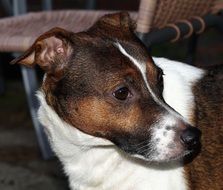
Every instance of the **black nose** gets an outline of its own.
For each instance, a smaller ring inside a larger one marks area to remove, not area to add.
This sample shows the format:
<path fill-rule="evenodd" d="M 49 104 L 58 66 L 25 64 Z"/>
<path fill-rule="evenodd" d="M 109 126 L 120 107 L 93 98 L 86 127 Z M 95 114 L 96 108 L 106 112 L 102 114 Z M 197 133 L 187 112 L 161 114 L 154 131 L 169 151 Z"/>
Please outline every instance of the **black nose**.
<path fill-rule="evenodd" d="M 194 127 L 188 127 L 182 132 L 181 137 L 181 139 L 183 142 L 188 148 L 188 149 L 192 149 L 196 147 L 196 146 L 200 144 L 201 131 L 198 128 Z"/>

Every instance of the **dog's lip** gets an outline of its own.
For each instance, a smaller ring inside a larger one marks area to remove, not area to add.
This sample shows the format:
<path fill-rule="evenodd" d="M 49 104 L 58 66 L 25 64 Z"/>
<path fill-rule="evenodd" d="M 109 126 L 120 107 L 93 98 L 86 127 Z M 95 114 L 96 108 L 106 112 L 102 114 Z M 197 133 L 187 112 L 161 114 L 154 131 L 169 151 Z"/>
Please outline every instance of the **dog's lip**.
<path fill-rule="evenodd" d="M 182 153 L 178 155 L 169 157 L 169 158 L 161 160 L 154 161 L 154 162 L 162 164 L 173 163 L 179 163 L 184 160 L 185 157 L 190 155 L 194 152 L 190 150 L 187 150 Z"/>
<path fill-rule="evenodd" d="M 142 155 L 136 154 L 132 154 L 131 156 L 137 159 L 140 159 L 147 162 L 165 163 L 167 163 L 177 161 L 181 161 L 181 160 L 185 158 L 183 157 L 190 156 L 188 155 L 193 154 L 194 151 L 192 150 L 185 150 L 184 152 L 178 155 L 167 158 L 168 159 L 155 160 L 148 158 Z"/>
<path fill-rule="evenodd" d="M 193 153 L 193 151 L 189 150 L 187 150 L 182 153 L 178 155 L 172 156 L 165 160 L 164 161 L 164 162 L 179 161 L 184 158 L 184 157 L 189 155 Z"/>
<path fill-rule="evenodd" d="M 185 150 L 182 154 L 175 156 L 169 158 L 169 161 L 176 161 L 181 159 L 185 157 L 186 156 L 188 156 L 194 152 L 193 150 Z"/>

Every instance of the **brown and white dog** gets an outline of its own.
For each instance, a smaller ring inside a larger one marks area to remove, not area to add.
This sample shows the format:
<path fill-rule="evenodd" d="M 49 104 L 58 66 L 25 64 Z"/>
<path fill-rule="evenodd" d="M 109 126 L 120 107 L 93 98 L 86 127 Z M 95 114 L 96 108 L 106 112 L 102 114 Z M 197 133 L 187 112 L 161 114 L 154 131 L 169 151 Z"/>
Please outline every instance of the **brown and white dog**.
<path fill-rule="evenodd" d="M 65 172 L 69 178 L 70 188 L 81 190 L 184 190 L 188 189 L 211 190 L 218 190 L 223 189 L 223 126 L 223 80 L 222 75 L 223 67 L 214 68 L 208 71 L 162 58 L 151 58 L 146 49 L 133 33 L 134 27 L 127 13 L 117 13 L 104 16 L 87 31 L 78 33 L 74 33 L 58 28 L 53 29 L 39 37 L 27 52 L 12 62 L 31 66 L 38 65 L 46 72 L 38 97 L 40 102 L 39 117 L 40 121 L 44 125 L 53 149 L 63 164 Z M 191 162 L 200 149 L 200 129 L 203 134 L 201 138 L 202 149 L 198 156 Z"/>

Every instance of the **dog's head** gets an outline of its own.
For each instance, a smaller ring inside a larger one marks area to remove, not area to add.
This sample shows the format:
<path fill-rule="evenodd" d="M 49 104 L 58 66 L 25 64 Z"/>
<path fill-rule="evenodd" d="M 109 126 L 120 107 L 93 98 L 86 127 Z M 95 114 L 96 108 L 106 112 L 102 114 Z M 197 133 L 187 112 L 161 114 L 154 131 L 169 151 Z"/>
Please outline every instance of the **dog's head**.
<path fill-rule="evenodd" d="M 57 113 L 62 119 L 74 127 L 90 135 L 107 139 L 129 154 L 143 158 L 152 161 L 162 162 L 180 158 L 194 149 L 199 142 L 200 132 L 185 122 L 179 114 L 166 104 L 162 96 L 163 88 L 163 71 L 154 64 L 146 49 L 133 33 L 134 25 L 132 21 L 127 13 L 118 13 L 104 16 L 86 32 L 74 33 L 58 28 L 53 29 L 40 36 L 31 47 L 24 54 L 13 61 L 13 63 L 20 63 L 28 66 L 39 65 L 46 73 L 42 86 L 47 102 Z"/>

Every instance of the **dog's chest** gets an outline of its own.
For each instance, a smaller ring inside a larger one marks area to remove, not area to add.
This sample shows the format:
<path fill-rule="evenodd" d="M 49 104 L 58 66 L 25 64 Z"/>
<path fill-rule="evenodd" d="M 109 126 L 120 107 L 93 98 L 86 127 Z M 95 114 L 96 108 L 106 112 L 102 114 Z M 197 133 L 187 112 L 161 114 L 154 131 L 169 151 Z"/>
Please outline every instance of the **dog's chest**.
<path fill-rule="evenodd" d="M 94 150 L 87 153 L 82 154 L 82 156 L 77 162 L 73 163 L 68 163 L 65 169 L 69 176 L 71 188 L 73 189 L 96 190 L 130 190 L 128 189 L 141 190 L 186 190 L 186 183 L 183 174 L 183 168 L 178 168 L 165 170 L 158 168 L 152 168 L 133 161 L 128 160 L 119 155 L 113 148 L 109 150 L 100 150 L 96 151 Z"/>

